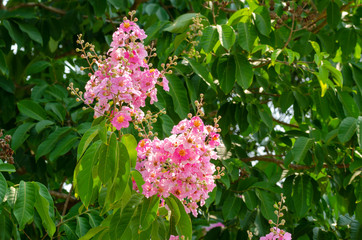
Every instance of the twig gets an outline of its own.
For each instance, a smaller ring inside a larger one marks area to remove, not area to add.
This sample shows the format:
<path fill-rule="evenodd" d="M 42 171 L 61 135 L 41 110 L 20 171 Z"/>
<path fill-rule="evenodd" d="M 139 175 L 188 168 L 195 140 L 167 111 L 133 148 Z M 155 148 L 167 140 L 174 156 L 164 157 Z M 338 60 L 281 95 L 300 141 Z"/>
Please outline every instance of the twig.
<path fill-rule="evenodd" d="M 51 190 L 49 192 L 51 196 L 52 196 L 59 199 L 67 199 L 69 194 L 67 194 Z M 71 196 L 70 196 L 69 200 L 70 202 L 74 202 L 78 201 L 75 197 Z"/>
<path fill-rule="evenodd" d="M 7 10 L 12 11 L 20 8 L 27 7 L 33 7 L 37 6 L 45 9 L 52 12 L 57 13 L 61 15 L 65 15 L 67 12 L 61 9 L 60 9 L 53 7 L 45 5 L 41 3 L 31 2 L 27 3 L 22 3 L 17 5 Z"/>
<path fill-rule="evenodd" d="M 136 10 L 140 4 L 149 1 L 147 0 L 135 0 L 133 5 L 131 6 L 130 11 Z"/>
<path fill-rule="evenodd" d="M 65 202 L 64 205 L 62 213 L 60 222 L 57 226 L 58 240 L 60 240 L 60 236 L 59 231 L 60 231 L 60 227 L 63 221 L 63 218 L 65 214 L 70 200 L 72 191 L 73 191 L 73 185 L 72 183 L 71 189 L 70 189 Z"/>
<path fill-rule="evenodd" d="M 294 31 L 295 17 L 295 13 L 293 13 L 292 16 L 292 27 L 291 27 L 289 36 L 287 40 L 282 49 L 285 49 L 288 45 L 292 38 L 293 33 Z"/>
<path fill-rule="evenodd" d="M 279 123 L 279 124 L 294 128 L 299 128 L 299 126 L 292 124 L 281 121 L 272 117 L 272 120 L 275 122 Z"/>

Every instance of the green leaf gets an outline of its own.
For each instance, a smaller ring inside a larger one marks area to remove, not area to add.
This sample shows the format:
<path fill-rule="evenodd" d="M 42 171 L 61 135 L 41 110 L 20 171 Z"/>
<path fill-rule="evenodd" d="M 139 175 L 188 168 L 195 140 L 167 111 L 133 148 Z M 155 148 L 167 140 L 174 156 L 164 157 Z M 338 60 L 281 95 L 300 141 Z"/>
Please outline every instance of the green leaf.
<path fill-rule="evenodd" d="M 37 42 L 41 45 L 43 45 L 43 41 L 42 36 L 38 30 L 35 26 L 27 23 L 17 22 L 18 25 L 21 31 L 25 32 L 31 39 Z"/>
<path fill-rule="evenodd" d="M 225 25 L 217 25 L 217 30 L 219 34 L 219 39 L 222 46 L 228 50 L 234 45 L 236 37 L 234 30 L 231 26 Z"/>
<path fill-rule="evenodd" d="M 306 215 L 312 204 L 313 194 L 313 188 L 311 180 L 309 176 L 302 175 L 297 177 L 296 178 L 294 183 L 292 197 L 295 208 L 297 218 L 302 218 Z"/>
<path fill-rule="evenodd" d="M 79 239 L 80 240 L 88 240 L 92 238 L 99 233 L 108 228 L 109 227 L 103 226 L 96 226 L 98 227 L 94 227 L 89 230 L 86 234 Z"/>
<path fill-rule="evenodd" d="M 234 58 L 231 56 L 226 59 L 226 61 L 222 61 L 220 60 L 218 64 L 218 75 L 220 82 L 220 86 L 223 91 L 226 95 L 230 93 L 234 86 L 235 80 L 235 73 L 236 71 L 235 62 Z"/>
<path fill-rule="evenodd" d="M 236 56 L 235 54 L 236 74 L 236 80 L 239 85 L 244 89 L 246 89 L 250 87 L 252 83 L 254 73 L 252 67 L 247 58 L 243 55 L 241 55 L 237 54 Z"/>
<path fill-rule="evenodd" d="M 229 194 L 225 200 L 222 207 L 222 211 L 225 222 L 226 221 L 230 220 L 237 216 L 241 208 L 242 204 L 242 199 L 238 197 L 233 194 Z"/>
<path fill-rule="evenodd" d="M 344 111 L 346 115 L 346 116 L 353 117 L 357 118 L 359 115 L 359 109 L 357 104 L 353 97 L 348 92 L 340 91 L 338 89 L 338 93 L 343 106 Z"/>
<path fill-rule="evenodd" d="M 98 171 L 98 175 L 101 180 L 103 184 L 106 184 L 109 180 L 114 178 L 117 170 L 116 168 L 116 164 L 118 153 L 118 149 L 117 138 L 115 134 L 116 133 L 112 133 L 109 144 L 107 148 L 105 158 L 101 161 L 99 163 Z"/>
<path fill-rule="evenodd" d="M 276 221 L 276 215 L 274 214 L 274 210 L 273 206 L 275 202 L 272 195 L 268 192 L 263 190 L 256 189 L 256 194 L 260 201 L 260 210 L 265 219 L 270 220 Z"/>
<path fill-rule="evenodd" d="M 299 137 L 294 144 L 293 148 L 292 149 L 295 163 L 299 163 L 304 160 L 305 157 L 308 151 L 313 145 L 313 140 L 309 138 L 305 137 Z"/>
<path fill-rule="evenodd" d="M 143 179 L 142 175 L 140 175 L 142 174 L 138 172 L 140 171 L 134 170 L 132 171 L 131 172 L 132 176 L 135 181 L 138 188 L 141 194 L 143 192 L 142 185 L 146 182 Z"/>
<path fill-rule="evenodd" d="M 14 151 L 18 149 L 25 141 L 25 140 L 30 136 L 26 133 L 36 124 L 31 122 L 26 122 L 19 126 L 15 131 L 12 137 L 11 146 L 11 147 Z"/>
<path fill-rule="evenodd" d="M 125 134 L 124 136 L 123 134 L 121 141 L 127 149 L 128 153 L 131 163 L 131 167 L 134 168 L 136 164 L 137 156 L 137 151 L 136 149 L 137 145 L 137 141 L 133 135 L 129 134 Z"/>
<path fill-rule="evenodd" d="M 174 214 L 176 218 L 173 218 L 175 221 L 176 230 L 179 236 L 179 237 L 184 236 L 186 240 L 191 240 L 192 238 L 192 225 L 191 220 L 188 214 L 186 213 L 184 205 L 182 204 L 178 198 L 171 194 L 169 198 L 166 199 L 166 203 L 170 208 L 172 213 L 171 217 L 171 219 Z M 179 220 L 177 222 L 176 220 L 177 218 Z"/>
<path fill-rule="evenodd" d="M 276 60 L 282 51 L 282 49 L 277 49 L 274 51 L 273 52 L 271 56 L 271 64 L 274 65 Z"/>
<path fill-rule="evenodd" d="M 40 121 L 45 119 L 47 116 L 47 115 L 44 109 L 37 103 L 32 100 L 23 100 L 19 102 L 18 101 L 17 105 L 20 112 L 25 115 L 29 117 Z"/>
<path fill-rule="evenodd" d="M 28 66 L 26 70 L 26 75 L 30 75 L 44 71 L 47 68 L 51 66 L 51 64 L 49 62 L 45 61 L 37 61 L 35 62 L 34 62 L 29 65 Z"/>
<path fill-rule="evenodd" d="M 361 149 L 362 149 L 362 116 L 360 116 L 358 117 L 357 126 L 357 130 L 358 142 Z"/>
<path fill-rule="evenodd" d="M 336 85 L 342 87 L 343 83 L 343 77 L 341 71 L 338 70 L 334 67 L 332 65 L 329 61 L 323 60 L 322 63 L 323 64 L 322 67 L 326 68 L 332 75 L 335 80 Z"/>
<path fill-rule="evenodd" d="M 65 119 L 66 111 L 66 110 L 62 104 L 58 103 L 47 103 L 45 106 L 45 110 L 48 111 L 52 111 L 49 113 L 54 113 L 57 118 L 63 123 Z"/>
<path fill-rule="evenodd" d="M 0 240 L 8 240 L 12 238 L 12 228 L 13 224 L 11 220 L 9 218 L 7 214 L 0 214 L 0 230 L 1 228 L 0 235 Z"/>
<path fill-rule="evenodd" d="M 34 183 L 21 181 L 19 185 L 19 188 L 13 212 L 19 224 L 19 230 L 23 230 L 26 224 L 30 223 L 33 219 L 34 213 L 34 206 L 36 199 L 36 191 Z"/>
<path fill-rule="evenodd" d="M 236 22 L 240 21 L 241 22 L 246 20 L 244 19 L 249 19 L 251 14 L 251 12 L 249 8 L 242 8 L 244 9 L 240 9 L 233 13 L 229 19 L 228 20 L 227 25 L 232 26 L 230 25 L 234 25 Z"/>
<path fill-rule="evenodd" d="M 75 240 L 79 239 L 79 238 L 76 233 L 76 222 L 72 221 L 67 221 L 69 222 L 64 222 L 60 227 L 60 231 L 64 231 L 66 236 L 67 236 L 67 240 Z"/>
<path fill-rule="evenodd" d="M 357 129 L 357 119 L 356 119 L 353 117 L 348 117 L 344 119 L 343 119 L 338 129 L 338 139 L 339 139 L 341 143 L 345 143 L 349 141 L 355 133 Z"/>
<path fill-rule="evenodd" d="M 19 48 L 24 46 L 24 39 L 23 34 L 18 27 L 12 22 L 7 21 L 9 20 L 2 20 L 2 22 L 3 26 L 7 29 L 9 34 L 11 37 L 15 42 L 18 46 Z"/>
<path fill-rule="evenodd" d="M 331 0 L 327 8 L 327 21 L 328 25 L 332 28 L 336 28 L 341 19 L 341 15 L 340 10 L 338 4 Z"/>
<path fill-rule="evenodd" d="M 46 230 L 49 236 L 52 237 L 54 234 L 56 229 L 55 224 L 51 217 L 52 216 L 54 216 L 54 206 L 52 198 L 49 193 L 46 187 L 40 183 L 34 183 L 35 187 L 36 195 L 35 207 L 38 213 L 42 220 L 42 223 Z"/>
<path fill-rule="evenodd" d="M 209 70 L 204 66 L 196 61 L 190 58 L 186 58 L 186 59 L 189 63 L 196 74 L 202 78 L 206 83 L 209 86 L 213 89 L 215 90 L 216 88 L 214 82 L 213 84 L 213 79 L 211 74 Z"/>
<path fill-rule="evenodd" d="M 50 153 L 49 158 L 50 162 L 53 162 L 61 156 L 62 156 L 67 153 L 73 148 L 75 144 L 78 140 L 78 137 L 71 134 L 72 135 L 68 135 L 59 141 L 53 151 Z"/>
<path fill-rule="evenodd" d="M 256 26 L 260 33 L 265 36 L 269 36 L 269 35 L 271 28 L 271 20 L 270 18 L 268 9 L 264 6 L 261 6 L 254 10 L 255 16 L 255 18 Z"/>
<path fill-rule="evenodd" d="M 250 52 L 253 50 L 253 46 L 255 41 L 257 37 L 257 33 L 255 27 L 251 22 L 249 19 L 244 22 L 239 22 L 237 26 L 238 32 L 239 33 L 238 42 L 241 47 L 249 52 Z"/>
<path fill-rule="evenodd" d="M 92 141 L 97 135 L 99 131 L 99 128 L 97 124 L 96 126 L 94 126 L 88 130 L 86 132 L 83 136 L 78 146 L 77 155 L 77 160 L 79 160 L 80 159 L 87 148 Z"/>
<path fill-rule="evenodd" d="M 16 172 L 15 167 L 14 165 L 7 163 L 0 163 L 0 172 Z"/>
<path fill-rule="evenodd" d="M 91 228 L 87 219 L 88 218 L 77 216 L 76 219 L 76 230 L 75 232 L 79 238 L 86 234 L 89 230 Z"/>
<path fill-rule="evenodd" d="M 144 198 L 142 194 L 137 194 L 137 193 L 131 196 L 131 198 L 123 209 L 121 213 L 120 212 L 120 211 L 115 212 L 113 216 L 112 217 L 110 225 L 110 230 L 109 234 L 112 239 L 128 239 L 126 238 L 125 237 L 126 233 L 126 229 L 128 228 L 132 218 L 135 213 L 137 209 L 139 204 L 141 204 L 141 203 L 143 199 Z"/>
<path fill-rule="evenodd" d="M 339 31 L 338 36 L 338 41 L 341 47 L 342 53 L 347 56 L 352 53 L 355 48 L 357 41 L 357 36 L 356 31 L 352 28 L 343 28 Z"/>
<path fill-rule="evenodd" d="M 201 46 L 204 50 L 207 54 L 208 53 L 213 49 L 215 45 L 218 40 L 218 32 L 216 27 L 214 26 L 207 26 L 207 27 L 203 29 L 203 34 L 200 40 L 199 46 Z"/>
<path fill-rule="evenodd" d="M 38 122 L 35 127 L 36 132 L 39 133 L 45 129 L 47 127 L 54 124 L 54 122 L 49 120 L 42 120 Z"/>
<path fill-rule="evenodd" d="M 6 194 L 8 187 L 6 180 L 3 175 L 4 174 L 0 173 L 0 203 L 2 203 Z"/>
<path fill-rule="evenodd" d="M 358 87 L 360 93 L 362 94 L 362 81 L 359 80 L 362 79 L 362 69 L 360 69 L 357 65 L 353 65 L 352 70 L 353 78 L 355 82 Z"/>
<path fill-rule="evenodd" d="M 42 156 L 46 155 L 51 152 L 56 145 L 65 135 L 69 134 L 72 129 L 69 127 L 64 127 L 56 129 L 53 133 L 51 133 L 45 141 L 40 144 L 36 152 L 35 158 L 38 159 Z"/>
<path fill-rule="evenodd" d="M 175 111 L 179 116 L 182 119 L 186 118 L 190 110 L 187 96 L 187 92 L 181 79 L 174 75 L 169 74 L 168 73 L 167 78 L 169 81 L 169 86 L 170 90 L 168 93 L 172 98 L 174 106 Z"/>
<path fill-rule="evenodd" d="M 164 29 L 164 31 L 166 31 L 174 33 L 183 33 L 189 26 L 193 21 L 192 18 L 194 18 L 198 16 L 203 16 L 197 13 L 186 13 L 176 18 L 176 19 L 171 25 Z"/>
<path fill-rule="evenodd" d="M 98 152 L 102 142 L 98 141 L 91 145 L 91 146 L 85 153 L 79 161 L 76 169 L 74 172 L 74 179 L 76 179 L 76 187 L 78 194 L 81 199 L 83 204 L 88 207 L 91 201 L 93 189 L 93 169 L 94 165 L 98 158 Z"/>
<path fill-rule="evenodd" d="M 268 106 L 264 105 L 260 105 L 259 109 L 258 107 L 259 113 L 259 115 L 261 119 L 269 129 L 271 132 L 273 129 L 273 123 L 272 114 Z"/>
<path fill-rule="evenodd" d="M 362 224 L 356 220 L 353 220 L 350 227 L 351 229 L 351 240 L 358 240 L 362 238 Z"/>
<path fill-rule="evenodd" d="M 89 0 L 89 1 L 91 4 L 93 8 L 96 15 L 96 16 L 100 16 L 104 15 L 104 14 L 106 10 L 107 5 L 107 1 L 103 0 L 105 1 L 95 0 Z"/>
<path fill-rule="evenodd" d="M 140 223 L 139 227 L 141 231 L 147 230 L 151 225 L 157 216 L 157 212 L 159 207 L 160 199 L 158 196 L 154 195 L 154 196 L 144 199 L 142 206 L 142 209 L 140 219 Z"/>
<path fill-rule="evenodd" d="M 8 76 L 9 74 L 9 72 L 7 64 L 5 57 L 5 55 L 1 49 L 0 50 L 0 71 L 3 75 Z M 10 90 L 11 92 L 11 89 Z"/>

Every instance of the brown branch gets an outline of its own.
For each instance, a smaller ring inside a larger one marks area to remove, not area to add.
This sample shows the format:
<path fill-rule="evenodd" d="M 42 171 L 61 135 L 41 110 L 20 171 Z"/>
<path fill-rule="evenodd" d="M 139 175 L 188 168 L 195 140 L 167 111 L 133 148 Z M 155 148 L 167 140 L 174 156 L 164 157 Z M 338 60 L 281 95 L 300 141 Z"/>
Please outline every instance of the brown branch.
<path fill-rule="evenodd" d="M 51 190 L 49 192 L 51 196 L 52 196 L 59 199 L 67 199 L 69 194 L 67 194 Z M 69 202 L 76 202 L 78 201 L 75 197 L 71 196 L 69 198 Z"/>
<path fill-rule="evenodd" d="M 262 156 L 258 156 L 247 158 L 239 159 L 244 162 L 259 161 L 270 162 L 275 163 L 283 168 L 284 168 L 284 161 L 280 159 L 276 159 L 275 157 L 279 157 L 284 155 L 266 155 Z M 309 165 L 311 166 L 295 164 L 291 164 L 287 167 L 296 170 L 302 170 L 311 169 L 316 167 L 316 165 Z M 335 167 L 344 169 L 349 167 L 349 164 L 335 164 Z M 325 164 L 323 164 L 323 168 L 330 168 L 329 165 Z"/>
<path fill-rule="evenodd" d="M 220 7 L 221 10 L 225 12 L 232 13 L 236 12 L 236 10 L 231 9 L 222 7 L 221 9 Z"/>
<path fill-rule="evenodd" d="M 275 94 L 263 92 L 259 92 L 251 91 L 249 90 L 250 93 L 254 94 L 263 95 L 276 97 L 280 97 L 280 95 L 279 94 Z"/>
<path fill-rule="evenodd" d="M 273 121 L 282 125 L 283 125 L 294 128 L 299 128 L 299 126 L 292 124 L 281 121 L 272 117 L 272 119 Z"/>
<path fill-rule="evenodd" d="M 290 30 L 290 33 L 287 40 L 282 49 L 285 49 L 288 45 L 292 38 L 292 36 L 294 31 L 295 17 L 295 13 L 293 13 L 292 16 L 292 26 Z"/>
<path fill-rule="evenodd" d="M 66 201 L 65 201 L 62 213 L 60 222 L 57 227 L 58 239 L 59 240 L 60 240 L 60 227 L 63 221 L 63 218 L 66 212 L 71 196 L 71 194 L 73 190 L 73 183 L 71 187 L 71 188 L 66 198 Z"/>

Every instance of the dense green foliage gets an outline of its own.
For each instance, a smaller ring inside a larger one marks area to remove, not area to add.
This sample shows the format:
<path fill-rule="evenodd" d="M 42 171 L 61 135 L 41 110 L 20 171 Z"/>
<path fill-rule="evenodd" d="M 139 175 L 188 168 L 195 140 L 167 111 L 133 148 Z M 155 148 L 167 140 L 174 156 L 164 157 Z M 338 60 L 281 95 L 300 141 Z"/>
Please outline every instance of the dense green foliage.
<path fill-rule="evenodd" d="M 361 29 L 362 7 L 359 0 L 244 1 L 165 0 L 45 1 L 10 0 L 0 6 L 0 127 L 12 136 L 11 147 L 14 151 L 14 166 L 0 161 L 0 239 L 71 239 L 91 239 L 128 239 L 132 236 L 138 239 L 168 239 L 170 233 L 191 236 L 191 228 L 188 222 L 191 218 L 193 239 L 248 239 L 247 230 L 252 231 L 256 239 L 269 233 L 268 219 L 275 219 L 273 204 L 279 200 L 281 192 L 287 197 L 284 229 L 292 234 L 294 239 L 362 239 L 362 96 Z M 194 101 L 199 99 L 201 92 L 205 94 L 205 121 L 211 123 L 218 114 L 222 117 L 219 123 L 224 147 L 220 149 L 220 159 L 214 163 L 225 168 L 225 176 L 220 179 L 198 218 L 189 217 L 175 197 L 166 200 L 172 211 L 170 221 L 166 220 L 167 210 L 157 206 L 158 198 L 147 199 L 133 191 L 129 184 L 132 175 L 136 182 L 142 182 L 138 172 L 134 170 L 136 135 L 131 127 L 121 142 L 116 141 L 116 134 L 108 134 L 102 119 L 93 121 L 93 110 L 82 110 L 83 104 L 66 90 L 70 82 L 82 90 L 89 77 L 79 68 L 88 64 L 75 52 L 77 35 L 82 33 L 86 41 L 93 43 L 100 54 L 108 50 L 112 34 L 129 10 L 137 10 L 138 23 L 149 35 L 145 42 L 157 48 L 157 56 L 152 63 L 158 67 L 174 54 L 179 57 L 178 64 L 169 76 L 170 92 L 159 91 L 159 103 L 145 108 L 155 112 L 165 108 L 168 115 L 163 115 L 154 127 L 160 138 L 169 136 L 171 128 L 195 109 Z M 212 229 L 206 234 L 204 227 L 220 222 L 226 226 Z M 69 194 L 64 188 L 65 184 L 74 184 L 75 196 L 73 190 Z"/>

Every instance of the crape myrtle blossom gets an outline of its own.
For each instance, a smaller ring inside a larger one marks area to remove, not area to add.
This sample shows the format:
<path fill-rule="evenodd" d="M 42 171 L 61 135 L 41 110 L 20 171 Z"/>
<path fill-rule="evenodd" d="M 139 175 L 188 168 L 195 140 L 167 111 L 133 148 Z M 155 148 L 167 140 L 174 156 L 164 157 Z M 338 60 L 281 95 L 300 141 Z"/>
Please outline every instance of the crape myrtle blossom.
<path fill-rule="evenodd" d="M 113 34 L 111 44 L 106 57 L 97 59 L 93 58 L 91 65 L 94 63 L 98 66 L 91 76 L 85 87 L 85 92 L 83 97 L 79 94 L 82 100 L 88 105 L 95 103 L 94 110 L 94 118 L 105 115 L 110 116 L 112 125 L 118 130 L 129 127 L 129 122 L 133 120 L 142 121 L 145 115 L 141 109 L 146 105 L 146 100 L 149 96 L 151 105 L 157 101 L 157 93 L 156 84 L 161 85 L 167 91 L 169 90 L 167 78 L 165 78 L 166 68 L 161 71 L 154 68 L 148 62 L 149 58 L 156 55 L 147 52 L 146 48 L 142 41 L 147 37 L 143 29 L 138 28 L 140 27 L 135 22 L 124 18 L 124 20 Z M 86 53 L 83 44 L 83 40 L 78 40 L 82 45 L 83 57 L 88 59 L 94 57 L 91 53 Z M 86 47 L 90 45 L 87 42 Z"/>
<path fill-rule="evenodd" d="M 285 230 L 280 230 L 279 228 L 273 227 L 272 231 L 268 234 L 267 235 L 260 238 L 260 240 L 290 240 L 292 239 L 292 235 L 288 232 L 283 231 Z"/>
<path fill-rule="evenodd" d="M 141 173 L 145 182 L 142 186 L 144 196 L 149 197 L 155 195 L 165 198 L 169 197 L 171 193 L 179 199 L 184 204 L 186 212 L 192 212 L 193 216 L 197 216 L 198 202 L 202 207 L 208 197 L 208 193 L 212 191 L 216 185 L 214 179 L 220 177 L 220 171 L 217 175 L 213 175 L 216 170 L 221 170 L 209 161 L 212 159 L 217 159 L 215 148 L 220 142 L 217 126 L 205 125 L 198 115 L 189 119 L 182 120 L 179 124 L 173 127 L 171 136 L 163 140 L 156 138 L 154 140 L 146 139 L 141 140 L 137 146 L 138 160 L 135 168 Z"/>

